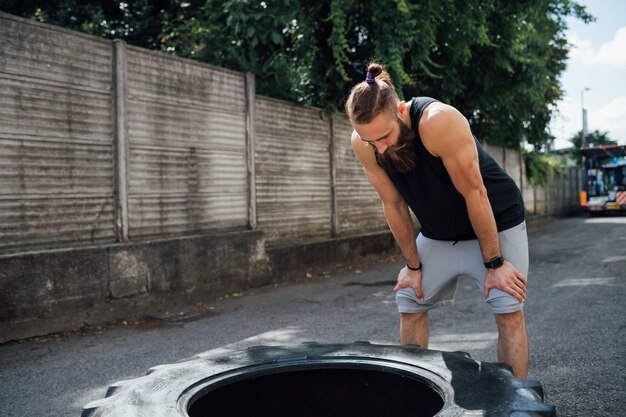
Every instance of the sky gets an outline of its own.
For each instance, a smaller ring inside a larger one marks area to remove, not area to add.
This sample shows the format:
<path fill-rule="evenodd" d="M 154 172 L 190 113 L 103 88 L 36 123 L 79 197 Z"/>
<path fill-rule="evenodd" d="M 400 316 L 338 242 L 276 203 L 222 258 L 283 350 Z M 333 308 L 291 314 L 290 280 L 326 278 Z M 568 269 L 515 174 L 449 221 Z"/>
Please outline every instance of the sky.
<path fill-rule="evenodd" d="M 577 0 L 579 4 L 586 6 L 588 12 L 596 18 L 595 22 L 587 24 L 573 18 L 569 18 L 567 36 L 569 43 L 573 45 L 569 57 L 566 70 L 561 77 L 564 96 L 557 106 L 558 112 L 554 114 L 550 127 L 552 135 L 556 137 L 554 147 L 558 149 L 572 146 L 568 139 L 582 129 L 581 92 L 586 88 L 591 89 L 583 93 L 584 106 L 588 112 L 588 131 L 608 131 L 609 137 L 621 144 L 626 144 L 626 0 Z"/>

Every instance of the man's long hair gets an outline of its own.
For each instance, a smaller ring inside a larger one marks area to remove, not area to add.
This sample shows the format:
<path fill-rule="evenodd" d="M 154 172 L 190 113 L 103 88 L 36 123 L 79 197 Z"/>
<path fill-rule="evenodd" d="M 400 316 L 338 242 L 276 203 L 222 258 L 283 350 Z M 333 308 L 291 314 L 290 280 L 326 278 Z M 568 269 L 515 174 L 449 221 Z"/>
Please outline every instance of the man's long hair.
<path fill-rule="evenodd" d="M 352 90 L 345 104 L 345 110 L 352 124 L 367 124 L 380 114 L 384 113 L 392 120 L 396 120 L 400 128 L 398 142 L 387 149 L 383 154 L 379 154 L 373 145 L 377 163 L 385 170 L 391 172 L 409 172 L 415 168 L 417 157 L 414 131 L 397 117 L 397 109 L 398 97 L 389 75 L 381 64 L 375 62 L 368 65 L 368 81 L 364 81 L 356 85 Z"/>
<path fill-rule="evenodd" d="M 393 118 L 396 112 L 396 104 L 398 101 L 398 97 L 389 75 L 382 65 L 374 62 L 369 64 L 367 70 L 375 78 L 375 82 L 370 83 L 363 81 L 356 85 L 352 90 L 345 104 L 345 110 L 352 124 L 366 124 L 370 122 L 383 111 Z"/>

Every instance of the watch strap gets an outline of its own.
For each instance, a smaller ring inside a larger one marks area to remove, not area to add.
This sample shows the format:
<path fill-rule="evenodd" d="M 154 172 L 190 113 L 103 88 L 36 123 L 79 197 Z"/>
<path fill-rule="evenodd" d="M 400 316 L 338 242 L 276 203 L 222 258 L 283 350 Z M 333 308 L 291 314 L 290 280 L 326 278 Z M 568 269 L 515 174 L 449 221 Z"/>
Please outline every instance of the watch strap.
<path fill-rule="evenodd" d="M 504 263 L 504 259 L 501 255 L 492 258 L 488 261 L 484 263 L 484 266 L 488 269 L 495 269 L 501 267 Z"/>

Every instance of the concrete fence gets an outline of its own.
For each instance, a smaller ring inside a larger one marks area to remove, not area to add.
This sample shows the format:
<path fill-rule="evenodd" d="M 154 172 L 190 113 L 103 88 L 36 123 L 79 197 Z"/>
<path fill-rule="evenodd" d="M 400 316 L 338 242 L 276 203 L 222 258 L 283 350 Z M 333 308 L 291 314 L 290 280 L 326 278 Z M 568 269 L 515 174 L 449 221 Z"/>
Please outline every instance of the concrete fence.
<path fill-rule="evenodd" d="M 84 322 L 102 321 L 149 309 L 177 294 L 183 302 L 262 284 L 288 266 L 286 247 L 326 241 L 326 261 L 354 259 L 348 253 L 387 252 L 393 247 L 378 198 L 353 155 L 349 141 L 351 128 L 344 116 L 255 95 L 254 76 L 130 46 L 0 13 L 0 206 L 0 340 L 72 327 Z M 489 146 L 489 150 L 520 186 L 530 215 L 556 214 L 576 207 L 580 176 L 573 169 L 544 189 L 529 187 L 519 152 Z M 306 266 L 305 255 L 299 254 L 299 261 Z M 310 254 L 311 265 L 320 258 Z"/>

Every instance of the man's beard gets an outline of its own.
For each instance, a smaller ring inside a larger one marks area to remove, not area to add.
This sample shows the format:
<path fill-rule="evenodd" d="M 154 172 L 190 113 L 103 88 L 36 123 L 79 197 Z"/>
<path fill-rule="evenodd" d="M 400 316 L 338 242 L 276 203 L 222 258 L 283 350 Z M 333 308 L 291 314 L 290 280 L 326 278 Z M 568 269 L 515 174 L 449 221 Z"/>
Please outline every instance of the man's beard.
<path fill-rule="evenodd" d="M 375 148 L 376 160 L 380 166 L 387 171 L 392 172 L 398 172 L 405 173 L 415 169 L 417 161 L 417 156 L 414 131 L 405 124 L 401 119 L 397 118 L 400 130 L 397 143 L 391 146 L 382 154 L 378 153 Z"/>

